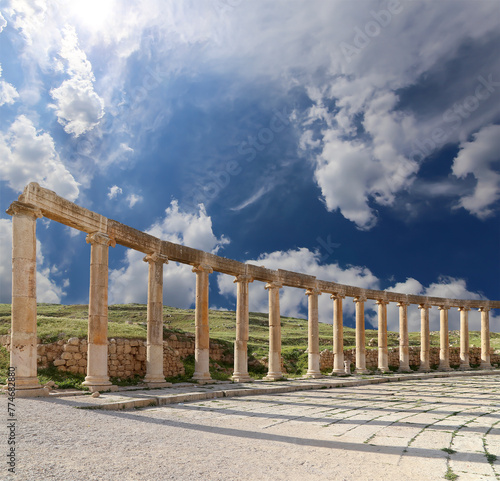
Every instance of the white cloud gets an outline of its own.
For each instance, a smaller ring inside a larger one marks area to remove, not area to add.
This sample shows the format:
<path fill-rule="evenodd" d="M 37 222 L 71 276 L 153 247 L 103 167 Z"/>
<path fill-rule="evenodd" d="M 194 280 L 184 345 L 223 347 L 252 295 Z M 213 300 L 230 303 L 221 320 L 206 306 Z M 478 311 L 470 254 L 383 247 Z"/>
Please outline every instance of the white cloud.
<path fill-rule="evenodd" d="M 263 254 L 256 259 L 246 262 L 257 265 L 263 265 L 271 269 L 281 269 L 304 273 L 322 279 L 365 288 L 377 289 L 379 281 L 367 268 L 352 266 L 343 269 L 337 263 L 332 264 L 320 265 L 320 254 L 304 248 L 300 248 L 296 250 L 280 251 Z M 304 290 L 289 287 L 285 287 L 280 292 L 280 311 L 283 316 L 303 317 L 307 307 L 307 297 Z M 264 284 L 260 282 L 252 282 L 249 289 L 249 309 L 253 312 L 268 312 L 268 293 L 264 288 Z M 333 302 L 327 294 L 319 296 L 319 321 L 332 324 L 333 312 Z M 233 277 L 222 274 L 218 274 L 219 293 L 235 300 L 236 290 Z M 354 304 L 351 299 L 346 298 L 344 313 L 349 314 L 354 313 Z"/>
<path fill-rule="evenodd" d="M 19 95 L 15 87 L 2 79 L 0 79 L 0 106 L 7 104 L 13 104 L 19 96 Z M 2 68 L 0 64 L 0 78 L 2 74 Z M 1 26 L 1 21 L 0 24 Z"/>
<path fill-rule="evenodd" d="M 128 201 L 129 205 L 130 208 L 134 207 L 135 204 L 139 202 L 143 201 L 143 197 L 139 195 L 133 194 L 131 194 L 127 196 L 126 200 Z"/>
<path fill-rule="evenodd" d="M 114 185 L 113 186 L 109 188 L 109 191 L 107 195 L 109 199 L 112 199 L 123 193 L 122 188 L 118 187 L 120 186 Z"/>
<path fill-rule="evenodd" d="M 7 24 L 7 22 L 3 16 L 1 12 L 0 13 L 0 33 L 1 33 Z"/>
<path fill-rule="evenodd" d="M 104 114 L 104 102 L 94 90 L 93 81 L 95 80 L 92 71 L 92 67 L 83 50 L 79 48 L 77 34 L 74 27 L 67 26 L 63 31 L 63 37 L 59 54 L 67 64 L 66 73 L 70 76 L 69 80 L 64 80 L 60 87 L 51 90 L 51 95 L 56 102 L 56 111 L 59 122 L 67 133 L 72 134 L 76 137 L 92 129 L 97 125 Z"/>
<path fill-rule="evenodd" d="M 472 136 L 474 140 L 460 144 L 460 150 L 454 161 L 452 168 L 452 173 L 461 179 L 471 174 L 478 180 L 474 191 L 471 195 L 462 196 L 459 205 L 478 217 L 484 219 L 494 214 L 493 206 L 500 197 L 500 125 L 488 125 Z"/>
<path fill-rule="evenodd" d="M 5 133 L 0 133 L 0 172 L 3 178 L 8 181 L 11 188 L 20 192 L 28 183 L 33 181 L 37 182 L 42 186 L 54 190 L 60 195 L 72 201 L 79 196 L 79 184 L 61 161 L 55 147 L 52 137 L 47 133 L 38 132 L 30 119 L 21 114 Z"/>
<path fill-rule="evenodd" d="M 3 247 L 0 250 L 0 302 L 7 303 L 11 303 L 12 287 L 11 289 L 12 271 L 12 221 L 9 219 L 0 219 L 0 245 Z M 60 303 L 65 294 L 64 288 L 68 287 L 68 282 L 65 280 L 62 287 L 57 284 L 55 280 L 51 279 L 51 268 L 45 264 L 40 241 L 37 239 L 37 271 L 36 275 L 37 287 L 37 302 Z"/>
<path fill-rule="evenodd" d="M 163 240 L 174 242 L 191 247 L 215 253 L 230 241 L 223 236 L 218 237 L 213 234 L 211 218 L 207 215 L 202 204 L 197 213 L 187 213 L 179 210 L 178 202 L 174 199 L 166 210 L 164 218 L 150 227 L 146 232 Z M 124 267 L 111 271 L 109 277 L 109 298 L 111 303 L 147 302 L 147 278 L 148 266 L 143 260 L 144 254 L 128 249 L 124 262 Z M 164 266 L 164 304 L 188 309 L 195 301 L 195 287 L 196 275 L 191 271 L 193 267 L 173 262 Z"/>

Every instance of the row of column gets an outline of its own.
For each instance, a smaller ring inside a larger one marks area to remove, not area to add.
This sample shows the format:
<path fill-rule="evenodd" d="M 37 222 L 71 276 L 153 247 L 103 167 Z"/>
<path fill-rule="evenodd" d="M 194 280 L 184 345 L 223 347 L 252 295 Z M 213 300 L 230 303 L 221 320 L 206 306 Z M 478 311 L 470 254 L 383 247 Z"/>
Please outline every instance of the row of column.
<path fill-rule="evenodd" d="M 16 367 L 16 388 L 30 395 L 44 395 L 37 379 L 36 297 L 36 219 L 42 216 L 40 209 L 14 201 L 7 212 L 13 216 L 13 249 L 11 366 Z M 88 335 L 87 375 L 83 384 L 94 390 L 113 389 L 108 376 L 108 346 L 107 341 L 108 305 L 108 248 L 115 243 L 106 233 L 96 232 L 87 236 L 86 240 L 91 246 Z M 158 253 L 153 253 L 143 258 L 149 265 L 147 319 L 147 357 L 145 382 L 152 387 L 166 386 L 163 367 L 163 264 L 168 263 L 168 258 Z M 209 365 L 209 274 L 213 272 L 212 266 L 200 264 L 192 269 L 196 273 L 195 346 L 195 371 L 192 379 L 202 381 L 210 380 Z M 247 348 L 249 336 L 249 285 L 253 280 L 249 275 L 239 275 L 234 281 L 237 285 L 236 332 L 233 381 L 249 381 Z M 269 294 L 269 365 L 266 380 L 282 379 L 281 352 L 281 334 L 279 292 L 283 285 L 270 281 L 265 287 Z M 307 289 L 308 303 L 308 377 L 320 377 L 318 298 L 321 293 L 319 289 Z M 334 359 L 332 375 L 345 373 L 343 346 L 343 295 L 339 293 L 331 296 L 333 300 L 333 341 Z M 355 297 L 356 311 L 356 373 L 367 373 L 366 362 L 364 304 L 367 299 L 363 297 Z M 377 300 L 378 312 L 378 370 L 388 372 L 387 317 L 387 300 Z M 400 371 L 409 371 L 408 303 L 399 302 L 400 334 Z M 430 371 L 429 305 L 421 303 L 421 336 L 420 371 Z M 440 370 L 449 370 L 448 306 L 440 306 Z M 460 307 L 460 369 L 469 369 L 468 307 Z M 481 315 L 481 368 L 490 369 L 489 308 L 479 308 Z"/>

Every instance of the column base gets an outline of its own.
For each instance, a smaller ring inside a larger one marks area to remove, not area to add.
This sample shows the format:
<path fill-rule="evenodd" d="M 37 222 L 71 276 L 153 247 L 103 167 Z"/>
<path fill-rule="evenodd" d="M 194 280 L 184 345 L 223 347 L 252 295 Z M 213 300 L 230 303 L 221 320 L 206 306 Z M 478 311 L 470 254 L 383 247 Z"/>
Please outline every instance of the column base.
<path fill-rule="evenodd" d="M 438 366 L 438 371 L 444 372 L 451 371 L 452 371 L 451 367 L 448 365 L 444 365 L 442 366 Z"/>
<path fill-rule="evenodd" d="M 235 382 L 241 383 L 242 382 L 253 382 L 253 379 L 247 374 L 241 373 L 234 373 L 231 378 L 232 381 Z"/>
<path fill-rule="evenodd" d="M 99 385 L 95 384 L 97 385 L 86 385 L 86 386 L 91 393 L 98 392 L 104 392 L 108 391 L 111 392 L 115 392 L 119 390 L 119 387 L 111 384 Z"/>
<path fill-rule="evenodd" d="M 487 370 L 491 370 L 494 369 L 490 362 L 489 363 L 481 362 L 479 369 Z"/>
<path fill-rule="evenodd" d="M 114 385 L 110 382 L 108 377 L 86 376 L 85 381 L 81 384 L 88 388 L 90 392 L 94 392 L 99 391 L 99 392 L 108 391 L 114 392 L 118 390 L 118 386 Z"/>
<path fill-rule="evenodd" d="M 195 372 L 192 377 L 192 380 L 201 381 L 208 381 L 212 380 L 211 376 L 209 372 Z"/>
<path fill-rule="evenodd" d="M 274 373 L 269 373 L 262 379 L 268 381 L 273 381 L 285 379 L 282 373 L 280 372 L 272 372 Z"/>
<path fill-rule="evenodd" d="M 409 366 L 400 366 L 398 370 L 398 372 L 403 373 L 408 373 L 412 372 L 412 371 Z"/>
<path fill-rule="evenodd" d="M 460 365 L 458 369 L 462 371 L 466 371 L 471 369 L 471 368 L 469 364 L 469 363 L 465 364 L 460 364 Z"/>
<path fill-rule="evenodd" d="M 310 378 L 318 378 L 322 377 L 322 375 L 320 371 L 308 371 L 305 376 L 305 377 Z"/>
<path fill-rule="evenodd" d="M 376 371 L 376 373 L 381 374 L 385 374 L 393 372 L 388 368 L 387 369 L 383 368 L 378 368 Z"/>
<path fill-rule="evenodd" d="M 18 398 L 44 397 L 49 396 L 50 390 L 48 387 L 37 386 L 39 387 L 25 388 L 20 388 L 22 389 L 16 388 L 15 391 L 15 397 Z M 2 386 L 2 391 L 7 392 L 8 386 Z"/>
<path fill-rule="evenodd" d="M 370 371 L 368 369 L 364 368 L 357 368 L 354 370 L 354 374 L 368 374 Z"/>
<path fill-rule="evenodd" d="M 429 372 L 431 371 L 430 366 L 427 366 L 423 365 L 425 366 L 420 366 L 418 370 L 418 372 Z"/>
<path fill-rule="evenodd" d="M 334 368 L 330 374 L 331 375 L 345 375 L 345 369 L 341 368 L 336 368 L 335 370 Z"/>
<path fill-rule="evenodd" d="M 165 380 L 161 381 L 157 381 L 149 380 L 144 379 L 143 383 L 144 382 L 148 388 L 153 389 L 158 388 L 162 388 L 171 387 L 173 383 L 167 382 Z"/>

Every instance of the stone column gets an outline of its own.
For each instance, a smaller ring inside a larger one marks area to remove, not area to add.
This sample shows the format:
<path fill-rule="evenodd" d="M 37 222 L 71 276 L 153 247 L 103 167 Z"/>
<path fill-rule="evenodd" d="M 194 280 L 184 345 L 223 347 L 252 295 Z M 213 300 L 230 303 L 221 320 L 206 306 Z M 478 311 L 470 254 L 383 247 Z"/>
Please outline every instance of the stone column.
<path fill-rule="evenodd" d="M 387 306 L 390 302 L 383 300 L 377 300 L 376 303 L 378 306 L 378 370 L 383 373 L 386 372 L 390 372 L 388 364 L 388 353 L 387 330 Z"/>
<path fill-rule="evenodd" d="M 399 353 L 400 361 L 399 372 L 411 372 L 409 364 L 409 339 L 408 322 L 408 318 L 407 309 L 410 303 L 404 302 L 400 302 L 396 305 L 399 307 L 399 332 L 400 336 L 399 345 Z"/>
<path fill-rule="evenodd" d="M 429 318 L 429 310 L 432 306 L 425 304 L 420 304 L 418 309 L 421 309 L 421 341 L 420 362 L 420 366 L 419 371 L 424 372 L 430 372 L 430 341 Z"/>
<path fill-rule="evenodd" d="M 438 370 L 443 371 L 447 371 L 451 370 L 449 362 L 449 340 L 448 317 L 448 313 L 449 307 L 443 306 L 439 306 L 438 308 L 440 312 L 440 359 L 439 363 Z"/>
<path fill-rule="evenodd" d="M 147 329 L 147 348 L 146 375 L 143 381 L 150 387 L 167 387 L 172 384 L 165 382 L 163 367 L 164 358 L 163 353 L 163 264 L 169 262 L 166 256 L 156 253 L 145 256 L 143 260 L 149 264 L 148 279 Z"/>
<path fill-rule="evenodd" d="M 96 232 L 87 236 L 86 241 L 91 244 L 90 277 L 89 302 L 88 335 L 87 370 L 87 375 L 83 384 L 92 391 L 113 390 L 118 389 L 109 382 L 108 371 L 108 341 L 107 337 L 108 325 L 108 247 L 116 244 L 106 233 Z"/>
<path fill-rule="evenodd" d="M 307 289 L 305 294 L 308 296 L 308 370 L 305 377 L 313 378 L 317 378 L 321 377 L 319 347 L 319 330 L 318 297 L 321 293 L 320 289 L 315 288 L 313 289 Z"/>
<path fill-rule="evenodd" d="M 280 317 L 279 290 L 283 285 L 274 282 L 266 283 L 265 289 L 269 290 L 269 358 L 268 375 L 263 379 L 270 380 L 277 380 L 283 378 L 283 375 L 281 369 L 281 324 Z"/>
<path fill-rule="evenodd" d="M 334 357 L 332 374 L 345 374 L 343 343 L 343 309 L 342 300 L 345 296 L 341 294 L 334 294 L 330 297 L 334 300 L 333 309 L 333 351 Z"/>
<path fill-rule="evenodd" d="M 481 360 L 480 369 L 492 369 L 490 361 L 490 343 L 489 320 L 489 315 L 490 307 L 480 307 L 479 311 L 481 314 Z"/>
<path fill-rule="evenodd" d="M 238 382 L 248 382 L 252 380 L 248 373 L 248 360 L 247 347 L 249 335 L 249 283 L 254 281 L 249 275 L 238 275 L 234 282 L 237 283 L 237 298 L 236 321 L 236 338 L 234 348 L 234 370 L 232 380 Z"/>
<path fill-rule="evenodd" d="M 15 369 L 15 391 L 17 397 L 31 397 L 48 395 L 48 389 L 42 388 L 37 378 L 37 320 L 36 287 L 36 219 L 42 217 L 41 211 L 33 206 L 14 201 L 6 212 L 12 216 L 12 304 L 10 366 Z"/>
<path fill-rule="evenodd" d="M 212 266 L 201 264 L 191 270 L 196 273 L 196 295 L 195 318 L 195 371 L 192 378 L 194 380 L 204 381 L 211 380 L 211 376 L 209 370 L 209 285 L 208 275 L 213 272 Z"/>
<path fill-rule="evenodd" d="M 471 308 L 465 307 L 459 307 L 460 315 L 460 363 L 459 370 L 470 370 L 469 355 L 469 337 L 468 314 Z"/>
<path fill-rule="evenodd" d="M 356 305 L 355 324 L 356 332 L 356 366 L 355 373 L 360 374 L 368 373 L 366 366 L 366 356 L 365 333 L 365 327 L 364 304 L 367 298 L 363 297 L 356 297 L 352 300 Z"/>

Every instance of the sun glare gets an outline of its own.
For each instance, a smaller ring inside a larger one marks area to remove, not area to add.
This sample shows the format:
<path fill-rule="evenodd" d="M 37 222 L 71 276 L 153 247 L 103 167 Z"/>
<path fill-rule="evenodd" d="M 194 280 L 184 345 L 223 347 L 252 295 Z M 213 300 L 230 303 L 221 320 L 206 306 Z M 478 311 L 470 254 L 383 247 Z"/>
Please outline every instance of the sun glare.
<path fill-rule="evenodd" d="M 86 0 L 84 1 L 74 1 L 70 3 L 71 12 L 77 19 L 78 23 L 89 30 L 96 30 L 102 28 L 112 17 L 118 7 L 119 7 L 114 0 Z"/>

